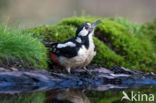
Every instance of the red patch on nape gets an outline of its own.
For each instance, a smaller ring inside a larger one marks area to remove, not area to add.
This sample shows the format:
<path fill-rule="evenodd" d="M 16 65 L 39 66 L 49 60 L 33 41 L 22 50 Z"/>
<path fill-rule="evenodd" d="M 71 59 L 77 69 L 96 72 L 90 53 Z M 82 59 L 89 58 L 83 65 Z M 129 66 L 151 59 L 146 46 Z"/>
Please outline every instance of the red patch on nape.
<path fill-rule="evenodd" d="M 58 59 L 56 54 L 52 53 L 50 55 L 51 60 L 56 63 L 58 63 Z"/>

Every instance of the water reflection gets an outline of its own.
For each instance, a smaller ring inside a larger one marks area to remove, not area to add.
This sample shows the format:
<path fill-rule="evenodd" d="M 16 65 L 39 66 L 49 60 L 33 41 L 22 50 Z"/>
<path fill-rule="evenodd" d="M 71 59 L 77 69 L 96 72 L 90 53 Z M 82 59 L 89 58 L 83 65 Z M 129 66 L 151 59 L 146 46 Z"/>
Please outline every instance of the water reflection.
<path fill-rule="evenodd" d="M 154 94 L 152 95 L 156 96 L 156 86 L 148 86 L 146 87 L 135 89 L 118 90 L 116 89 L 104 91 L 89 91 L 81 89 L 68 89 L 60 90 L 62 89 L 51 90 L 44 92 L 25 93 L 5 94 L 0 94 L 0 103 L 130 103 L 133 101 L 129 101 L 127 100 L 121 101 L 122 95 L 123 97 L 122 91 L 125 91 L 129 96 L 132 90 L 134 93 L 147 94 Z M 136 102 L 139 103 L 148 103 L 146 102 L 148 101 L 144 101 L 140 102 Z M 147 102 L 149 103 L 154 103 L 156 102 Z M 135 103 L 134 101 L 133 103 Z"/>
<path fill-rule="evenodd" d="M 45 103 L 91 103 L 87 96 L 85 94 L 82 90 L 70 89 L 69 89 L 62 91 L 52 92 L 48 97 Z"/>

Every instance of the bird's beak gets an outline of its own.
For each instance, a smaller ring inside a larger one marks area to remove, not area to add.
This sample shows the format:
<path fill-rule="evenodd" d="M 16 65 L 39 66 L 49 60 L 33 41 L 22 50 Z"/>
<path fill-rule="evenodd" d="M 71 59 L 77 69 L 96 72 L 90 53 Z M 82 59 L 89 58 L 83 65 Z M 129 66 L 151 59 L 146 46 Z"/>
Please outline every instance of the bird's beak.
<path fill-rule="evenodd" d="M 99 24 L 102 22 L 99 20 L 98 20 L 90 25 L 92 26 L 90 27 L 94 28 Z"/>

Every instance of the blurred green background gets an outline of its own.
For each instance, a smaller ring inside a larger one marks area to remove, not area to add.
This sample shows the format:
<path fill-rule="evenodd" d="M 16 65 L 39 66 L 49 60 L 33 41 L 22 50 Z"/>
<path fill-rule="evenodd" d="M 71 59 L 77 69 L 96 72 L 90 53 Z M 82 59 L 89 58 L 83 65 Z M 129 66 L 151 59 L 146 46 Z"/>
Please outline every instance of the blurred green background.
<path fill-rule="evenodd" d="M 30 26 L 46 24 L 55 24 L 62 19 L 66 17 L 77 16 L 97 16 L 104 17 L 117 16 L 121 16 L 127 18 L 132 21 L 136 23 L 143 23 L 152 20 L 156 18 L 156 13 L 154 13 L 156 9 L 156 0 L 43 0 L 0 0 L 0 21 L 1 23 L 14 24 L 22 24 Z"/>

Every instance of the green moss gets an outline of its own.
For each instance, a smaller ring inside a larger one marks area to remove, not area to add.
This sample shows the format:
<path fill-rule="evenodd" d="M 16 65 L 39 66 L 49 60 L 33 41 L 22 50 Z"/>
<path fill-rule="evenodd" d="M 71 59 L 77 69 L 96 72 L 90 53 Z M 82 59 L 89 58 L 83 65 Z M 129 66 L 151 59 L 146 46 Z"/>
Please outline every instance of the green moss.
<path fill-rule="evenodd" d="M 153 45 L 155 48 L 156 51 L 156 44 L 155 46 L 156 42 L 156 20 L 148 23 L 143 24 L 142 30 L 145 35 L 152 41 L 154 45 Z"/>
<path fill-rule="evenodd" d="M 86 22 L 95 22 L 96 20 L 100 20 L 103 22 L 99 25 L 98 25 L 95 31 L 95 36 L 94 40 L 95 44 L 97 47 L 97 54 L 93 61 L 93 63 L 95 63 L 102 66 L 109 67 L 110 67 L 114 65 L 118 65 L 134 69 L 147 70 L 154 70 L 154 62 L 156 59 L 155 55 L 154 57 L 153 55 L 154 51 L 153 47 L 151 43 L 143 34 L 143 32 L 141 32 L 140 25 L 137 25 L 133 26 L 133 31 L 129 29 L 132 29 L 128 25 L 135 25 L 129 22 L 122 22 L 121 23 L 122 19 L 118 20 L 98 18 L 92 17 L 71 17 L 73 18 L 68 18 L 63 20 L 58 24 L 54 26 L 43 26 L 31 29 L 30 31 L 34 33 L 35 36 L 41 36 L 44 40 L 51 41 L 63 41 L 68 39 L 74 36 L 75 35 L 76 27 Z"/>
<path fill-rule="evenodd" d="M 72 26 L 68 25 L 57 25 L 55 26 L 42 26 L 34 28 L 28 31 L 29 32 L 33 33 L 34 37 L 36 37 L 40 39 L 42 39 L 46 41 L 54 41 L 52 42 L 62 41 L 66 40 L 72 37 L 73 36 L 74 36 L 76 28 Z"/>
<path fill-rule="evenodd" d="M 135 24 L 127 19 L 122 17 L 114 17 L 110 18 L 105 18 L 107 19 L 115 22 L 122 25 L 123 26 L 127 28 L 128 32 L 132 33 L 132 34 L 136 35 L 140 34 L 142 29 L 142 25 L 140 24 Z"/>
<path fill-rule="evenodd" d="M 7 66 L 7 65 L 10 66 L 21 65 L 23 67 L 30 67 L 28 68 L 34 67 L 45 68 L 47 67 L 46 60 L 47 62 L 46 48 L 41 44 L 39 40 L 32 37 L 30 33 L 24 33 L 23 35 L 22 31 L 18 30 L 14 28 L 15 29 L 9 29 L 6 27 L 1 25 L 0 28 L 0 65 Z"/>
<path fill-rule="evenodd" d="M 93 62 L 93 63 L 97 64 L 101 66 L 111 67 L 115 65 L 123 65 L 125 63 L 123 58 L 122 57 L 118 55 L 107 46 L 102 44 L 104 43 L 102 42 L 96 38 L 94 38 L 94 40 L 96 47 L 97 54 L 94 59 Z"/>
<path fill-rule="evenodd" d="M 130 68 L 137 69 L 135 68 L 145 69 L 147 66 L 148 65 L 152 66 L 153 62 L 155 59 L 152 54 L 154 53 L 153 47 L 152 47 L 151 43 L 147 40 L 143 38 L 138 38 L 135 34 L 131 34 L 125 27 L 115 22 L 105 20 L 97 29 L 97 31 L 100 31 L 100 34 L 94 34 L 98 36 L 100 40 L 101 40 L 111 48 L 117 54 L 124 58 L 124 60 L 128 62 L 128 64 L 123 65 Z M 106 40 L 103 40 L 103 38 L 106 38 Z M 130 67 L 128 66 L 131 65 Z M 100 35 L 100 38 L 99 36 Z"/>

